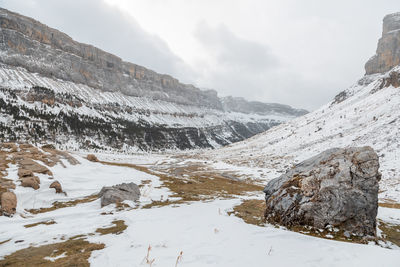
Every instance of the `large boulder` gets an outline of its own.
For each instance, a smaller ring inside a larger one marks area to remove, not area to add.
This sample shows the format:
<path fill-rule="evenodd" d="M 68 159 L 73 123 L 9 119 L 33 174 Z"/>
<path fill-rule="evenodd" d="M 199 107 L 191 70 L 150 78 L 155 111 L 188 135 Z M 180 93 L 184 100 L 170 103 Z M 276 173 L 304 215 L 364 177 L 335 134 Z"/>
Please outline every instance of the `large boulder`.
<path fill-rule="evenodd" d="M 127 200 L 135 201 L 139 200 L 140 196 L 140 191 L 138 186 L 134 183 L 122 183 L 124 184 L 115 185 L 111 187 L 103 187 L 100 192 L 99 196 L 101 199 L 101 205 L 102 207 L 113 203 L 118 203 Z"/>
<path fill-rule="evenodd" d="M 3 192 L 5 193 L 1 194 L 1 199 L 0 204 L 1 202 L 1 210 L 3 215 L 10 216 L 14 215 L 16 211 L 17 201 L 16 195 L 12 192 Z"/>
<path fill-rule="evenodd" d="M 268 222 L 279 224 L 289 228 L 304 227 L 311 227 L 315 229 L 337 229 L 346 236 L 355 235 L 360 237 L 375 236 L 376 232 L 376 218 L 378 206 L 378 183 L 381 177 L 379 170 L 379 161 L 376 152 L 370 147 L 358 147 L 345 149 L 335 148 L 327 150 L 295 166 L 281 176 L 270 181 L 264 189 L 266 196 L 266 206 L 265 217 Z"/>

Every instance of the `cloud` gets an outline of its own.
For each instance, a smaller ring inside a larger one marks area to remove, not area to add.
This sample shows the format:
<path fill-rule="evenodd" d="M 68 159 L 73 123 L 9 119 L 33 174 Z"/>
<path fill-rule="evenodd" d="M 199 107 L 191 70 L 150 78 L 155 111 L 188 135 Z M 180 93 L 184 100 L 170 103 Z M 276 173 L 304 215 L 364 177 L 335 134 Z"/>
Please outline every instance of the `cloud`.
<path fill-rule="evenodd" d="M 278 61 L 276 57 L 270 53 L 270 48 L 266 45 L 251 41 L 241 38 L 229 30 L 224 24 L 214 29 L 208 26 L 206 22 L 202 22 L 198 24 L 194 34 L 196 38 L 211 54 L 219 64 L 226 68 L 258 72 L 267 70 L 276 66 Z"/>
<path fill-rule="evenodd" d="M 99 0 L 60 0 L 56 1 L 52 0 L 0 0 L 1 6 L 11 10 L 36 19 L 45 24 L 68 34 L 77 41 L 91 44 L 120 57 L 124 60 L 128 61 L 141 65 L 158 72 L 165 73 L 175 76 L 184 77 L 188 80 L 192 77 L 193 73 L 183 60 L 173 53 L 162 39 L 145 31 L 134 18 L 119 10 Z"/>
<path fill-rule="evenodd" d="M 260 100 L 268 99 L 268 102 L 288 103 L 296 107 L 312 109 L 316 103 L 323 103 L 329 101 L 337 92 L 322 92 L 326 88 L 335 88 L 339 91 L 341 85 L 336 77 L 307 77 L 301 72 L 296 71 L 289 62 L 282 63 L 279 56 L 266 44 L 256 42 L 244 39 L 230 31 L 227 27 L 223 25 L 213 28 L 209 26 L 204 22 L 200 22 L 194 32 L 194 36 L 203 47 L 207 56 L 197 63 L 195 69 L 199 76 L 197 83 L 203 85 L 207 88 L 217 88 L 219 93 L 223 96 L 231 95 L 244 97 L 249 100 Z"/>

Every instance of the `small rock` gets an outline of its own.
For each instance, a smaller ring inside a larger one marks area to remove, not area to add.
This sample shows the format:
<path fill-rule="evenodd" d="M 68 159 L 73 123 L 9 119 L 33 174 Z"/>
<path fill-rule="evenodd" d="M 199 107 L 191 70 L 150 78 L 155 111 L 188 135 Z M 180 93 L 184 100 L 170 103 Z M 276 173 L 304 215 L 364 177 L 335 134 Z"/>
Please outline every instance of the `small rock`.
<path fill-rule="evenodd" d="M 8 216 L 12 216 L 14 215 L 16 211 L 17 201 L 16 195 L 12 192 L 4 192 L 1 196 L 1 208 L 3 215 Z"/>
<path fill-rule="evenodd" d="M 34 176 L 29 176 L 31 177 L 25 177 L 21 179 L 21 186 L 26 187 L 30 187 L 36 190 L 40 188 L 39 183 L 40 185 L 40 179 L 38 177 Z"/>
<path fill-rule="evenodd" d="M 46 144 L 41 147 L 43 150 L 54 150 L 57 148 L 52 144 Z"/>
<path fill-rule="evenodd" d="M 100 192 L 99 196 L 101 199 L 101 205 L 102 207 L 113 203 L 118 203 L 127 200 L 135 201 L 139 200 L 140 196 L 140 191 L 138 186 L 134 183 L 122 183 L 124 184 L 115 185 L 111 187 L 103 187 Z"/>
<path fill-rule="evenodd" d="M 50 188 L 54 188 L 56 191 L 56 193 L 60 193 L 64 192 L 62 190 L 61 184 L 57 181 L 55 181 L 48 187 Z"/>
<path fill-rule="evenodd" d="M 32 170 L 28 170 L 23 168 L 19 168 L 18 171 L 18 175 L 20 178 L 25 177 L 33 176 L 33 174 Z"/>
<path fill-rule="evenodd" d="M 97 157 L 93 154 L 88 154 L 87 156 L 87 160 L 94 162 L 98 162 L 99 161 Z"/>

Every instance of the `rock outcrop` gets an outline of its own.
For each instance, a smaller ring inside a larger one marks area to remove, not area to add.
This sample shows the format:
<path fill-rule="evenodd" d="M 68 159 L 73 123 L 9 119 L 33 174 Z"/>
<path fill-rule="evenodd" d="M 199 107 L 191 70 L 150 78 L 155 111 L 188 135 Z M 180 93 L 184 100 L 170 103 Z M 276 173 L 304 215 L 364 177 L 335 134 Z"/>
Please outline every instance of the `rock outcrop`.
<path fill-rule="evenodd" d="M 371 147 L 358 147 L 356 148 L 341 149 L 337 148 L 330 149 L 297 165 L 281 176 L 270 181 L 264 190 L 266 197 L 266 209 L 265 216 L 267 221 L 285 226 L 289 228 L 308 226 L 317 229 L 337 228 L 345 235 L 355 235 L 361 237 L 376 235 L 376 218 L 378 206 L 378 183 L 380 179 L 378 156 Z"/>
<path fill-rule="evenodd" d="M 11 216 L 15 214 L 17 205 L 17 200 L 16 195 L 12 192 L 5 192 L 1 194 L 1 210 L 3 215 L 7 216 Z"/>
<path fill-rule="evenodd" d="M 93 154 L 88 154 L 86 158 L 88 158 L 86 159 L 92 162 L 98 162 L 99 161 L 97 157 Z"/>
<path fill-rule="evenodd" d="M 30 187 L 36 190 L 40 188 L 40 179 L 36 176 L 31 176 L 27 177 L 21 178 L 21 186 L 26 187 Z"/>
<path fill-rule="evenodd" d="M 99 196 L 101 199 L 101 207 L 106 206 L 113 203 L 119 203 L 125 200 L 137 201 L 140 197 L 140 191 L 138 186 L 134 183 L 122 183 L 124 184 L 115 185 L 111 187 L 103 187 L 100 192 Z"/>
<path fill-rule="evenodd" d="M 383 29 L 382 36 L 379 41 L 376 53 L 365 65 L 366 75 L 385 72 L 400 64 L 400 12 L 386 15 L 383 20 Z"/>
<path fill-rule="evenodd" d="M 57 181 L 55 181 L 51 183 L 49 187 L 50 188 L 54 188 L 56 192 L 57 193 L 61 193 L 63 192 L 61 184 Z"/>
<path fill-rule="evenodd" d="M 123 61 L 118 57 L 93 46 L 77 42 L 67 35 L 57 30 L 51 28 L 31 18 L 0 8 L 0 48 L 3 53 L 0 58 L 0 62 L 10 65 L 23 67 L 32 72 L 39 73 L 48 77 L 54 77 L 68 81 L 83 84 L 106 91 L 119 91 L 131 96 L 145 96 L 177 103 L 207 107 L 223 110 L 221 104 L 215 91 L 211 90 L 203 91 L 191 85 L 183 84 L 176 79 L 168 75 L 159 74 L 142 66 Z"/>

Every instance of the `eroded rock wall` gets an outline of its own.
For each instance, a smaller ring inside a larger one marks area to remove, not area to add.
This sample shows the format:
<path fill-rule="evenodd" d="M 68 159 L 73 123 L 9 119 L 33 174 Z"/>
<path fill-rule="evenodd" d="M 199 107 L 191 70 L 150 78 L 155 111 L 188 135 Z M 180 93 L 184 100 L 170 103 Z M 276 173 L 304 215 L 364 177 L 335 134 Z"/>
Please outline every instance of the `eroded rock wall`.
<path fill-rule="evenodd" d="M 382 36 L 379 41 L 376 53 L 365 65 L 366 75 L 385 72 L 400 64 L 400 12 L 386 15 L 383 20 L 383 29 Z"/>

